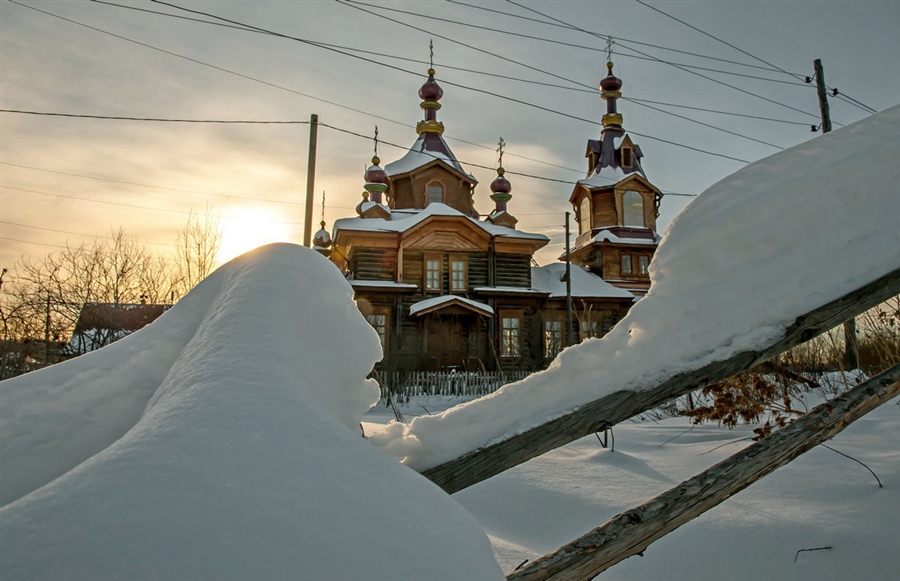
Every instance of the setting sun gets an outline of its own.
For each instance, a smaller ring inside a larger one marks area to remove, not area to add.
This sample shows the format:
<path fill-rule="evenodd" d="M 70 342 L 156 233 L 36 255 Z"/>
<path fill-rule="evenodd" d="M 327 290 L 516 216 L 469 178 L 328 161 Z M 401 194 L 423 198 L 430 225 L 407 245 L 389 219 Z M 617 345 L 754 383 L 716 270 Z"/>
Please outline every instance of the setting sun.
<path fill-rule="evenodd" d="M 242 207 L 231 210 L 230 214 L 241 217 L 221 217 L 222 241 L 217 259 L 220 263 L 224 263 L 241 254 L 262 245 L 274 242 L 292 242 L 292 227 L 281 217 L 272 212 L 263 209 Z"/>

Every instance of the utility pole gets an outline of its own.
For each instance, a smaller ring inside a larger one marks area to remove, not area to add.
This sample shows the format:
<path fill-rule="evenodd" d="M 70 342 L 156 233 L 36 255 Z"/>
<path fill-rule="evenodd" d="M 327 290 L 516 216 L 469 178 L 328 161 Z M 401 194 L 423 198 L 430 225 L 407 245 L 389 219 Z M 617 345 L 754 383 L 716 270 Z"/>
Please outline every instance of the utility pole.
<path fill-rule="evenodd" d="M 311 246 L 312 215 L 313 209 L 316 156 L 318 117 L 317 114 L 311 114 L 310 119 L 309 150 L 308 156 L 307 185 L 306 205 L 304 223 L 304 232 L 303 245 L 307 247 Z"/>
<path fill-rule="evenodd" d="M 814 59 L 814 67 L 818 97 L 822 122 L 822 130 L 823 134 L 831 131 L 832 127 L 830 116 L 830 108 L 827 99 L 827 91 L 824 76 L 824 71 L 821 59 Z M 859 366 L 859 350 L 856 329 L 856 323 L 855 318 L 845 322 L 843 326 L 845 342 L 845 366 L 847 370 L 857 369 Z"/>
<path fill-rule="evenodd" d="M 566 309 L 567 313 L 566 324 L 566 346 L 572 346 L 575 342 L 573 334 L 573 310 L 572 305 L 571 282 L 570 244 L 569 242 L 570 236 L 570 226 L 569 222 L 570 216 L 570 211 L 565 213 L 566 218 L 565 231 L 565 245 L 566 267 L 565 273 L 566 283 Z"/>

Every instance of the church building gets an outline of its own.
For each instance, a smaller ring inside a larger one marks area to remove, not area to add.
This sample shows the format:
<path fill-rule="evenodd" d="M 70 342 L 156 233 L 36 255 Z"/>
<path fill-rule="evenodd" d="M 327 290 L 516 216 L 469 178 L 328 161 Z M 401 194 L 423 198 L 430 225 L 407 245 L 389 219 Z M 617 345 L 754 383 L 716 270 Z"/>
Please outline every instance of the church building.
<path fill-rule="evenodd" d="M 424 117 L 416 126 L 417 138 L 405 156 L 382 167 L 376 154 L 365 174 L 363 198 L 356 209 L 357 216 L 336 221 L 331 234 L 323 228 L 315 235 L 314 246 L 333 261 L 353 286 L 358 307 L 378 333 L 386 355 L 376 368 L 384 372 L 425 371 L 535 371 L 544 368 L 571 341 L 604 335 L 650 287 L 646 268 L 659 240 L 654 228 L 661 193 L 645 177 L 641 164 L 642 153 L 625 132 L 615 106 L 622 82 L 612 75 L 612 64 L 601 86 L 608 108 L 600 141 L 588 141 L 589 173 L 575 188 L 570 199 L 580 227 L 572 256 L 571 291 L 574 327 L 567 333 L 566 265 L 562 262 L 542 267 L 534 266 L 533 254 L 550 242 L 546 236 L 519 230 L 512 206 L 512 186 L 501 164 L 490 187 L 494 207 L 484 218 L 473 205 L 477 179 L 466 171 L 443 138 L 444 126 L 438 119 L 443 91 L 429 68 L 427 82 L 418 90 Z"/>

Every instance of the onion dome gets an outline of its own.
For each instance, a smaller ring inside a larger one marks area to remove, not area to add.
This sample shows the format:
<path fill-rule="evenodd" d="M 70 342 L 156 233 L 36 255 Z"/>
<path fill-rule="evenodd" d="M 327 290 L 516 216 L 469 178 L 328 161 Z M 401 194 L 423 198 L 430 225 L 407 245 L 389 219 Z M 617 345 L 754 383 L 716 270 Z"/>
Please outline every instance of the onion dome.
<path fill-rule="evenodd" d="M 443 90 L 436 82 L 434 78 L 435 71 L 432 67 L 428 71 L 428 79 L 421 87 L 418 92 L 419 97 L 424 101 L 432 101 L 437 102 L 443 97 Z"/>
<path fill-rule="evenodd" d="M 490 186 L 492 193 L 490 197 L 495 203 L 495 212 L 502 212 L 507 210 L 506 205 L 511 198 L 511 193 L 512 187 L 510 182 L 504 176 L 505 171 L 503 167 L 498 167 L 497 172 L 497 176 Z"/>
<path fill-rule="evenodd" d="M 313 239 L 313 246 L 320 248 L 328 248 L 332 243 L 331 237 L 329 233 L 325 228 L 326 223 L 323 220 L 320 224 L 321 228 L 315 235 Z"/>
<path fill-rule="evenodd" d="M 622 115 L 617 112 L 616 103 L 617 99 L 623 95 L 620 91 L 623 84 L 621 79 L 614 76 L 612 71 L 613 67 L 613 62 L 607 62 L 608 75 L 600 81 L 601 97 L 607 101 L 607 112 L 603 116 L 601 120 L 604 130 L 609 126 L 613 126 L 621 129 L 623 122 Z"/>
<path fill-rule="evenodd" d="M 373 202 L 382 204 L 382 193 L 388 190 L 388 180 L 385 170 L 379 166 L 380 160 L 377 155 L 372 158 L 372 164 L 366 171 L 364 176 L 365 182 L 364 188 L 368 194 L 370 194 Z"/>
<path fill-rule="evenodd" d="M 441 107 L 439 101 L 443 95 L 443 90 L 434 79 L 435 72 L 433 68 L 428 69 L 428 79 L 419 90 L 418 95 L 423 101 L 419 104 L 425 113 L 425 119 L 419 122 L 416 127 L 417 134 L 428 133 L 436 133 L 439 135 L 443 134 L 444 128 L 443 124 L 437 121 L 437 112 Z"/>
<path fill-rule="evenodd" d="M 615 77 L 612 71 L 613 67 L 613 62 L 607 62 L 608 74 L 600 83 L 600 89 L 605 92 L 612 91 L 619 91 L 621 88 L 623 83 L 621 79 Z"/>

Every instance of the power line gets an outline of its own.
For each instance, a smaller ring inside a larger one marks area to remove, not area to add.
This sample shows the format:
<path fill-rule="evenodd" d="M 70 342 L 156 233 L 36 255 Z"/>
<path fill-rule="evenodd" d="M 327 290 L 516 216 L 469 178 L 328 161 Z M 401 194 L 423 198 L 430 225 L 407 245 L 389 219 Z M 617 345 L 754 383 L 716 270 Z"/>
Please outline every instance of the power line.
<path fill-rule="evenodd" d="M 817 118 L 818 116 L 758 94 L 746 90 L 683 67 L 679 65 L 658 58 L 626 45 L 628 44 L 620 42 L 619 46 L 626 49 L 657 61 L 663 63 L 718 84 L 728 87 L 743 93 L 792 110 Z M 604 38 L 602 35 L 583 29 L 554 17 L 550 16 L 530 7 L 518 3 L 513 0 L 506 0 L 507 2 L 551 20 L 558 22 L 565 25 L 574 30 L 599 38 Z"/>
<path fill-rule="evenodd" d="M 343 0 L 349 3 L 384 11 L 398 13 L 425 19 L 448 23 L 475 29 L 512 36 L 525 39 L 534 40 L 586 51 L 604 53 L 605 49 L 588 46 L 537 36 L 474 24 L 470 22 L 461 21 L 384 6 L 370 4 L 353 0 Z M 718 69 L 680 63 L 684 67 L 765 81 L 792 85 L 805 88 L 806 84 L 802 82 L 788 81 Z M 651 58 L 631 55 L 622 55 L 641 60 L 655 60 Z"/>
<path fill-rule="evenodd" d="M 74 114 L 7 109 L 0 109 L 0 112 L 15 113 L 42 116 L 71 117 L 116 120 L 174 123 L 220 124 L 309 124 L 309 121 L 264 121 L 242 120 L 211 120 L 189 119 L 165 118 L 132 117 L 124 116 L 107 116 L 83 114 Z"/>
<path fill-rule="evenodd" d="M 82 201 L 86 201 L 104 204 L 147 210 L 185 215 L 189 215 L 192 213 L 177 210 L 132 204 L 128 204 L 121 202 L 115 202 L 62 194 L 21 188 L 0 184 L 0 188 L 23 192 Z M 280 224 L 295 225 L 302 225 L 302 222 L 297 222 L 270 220 L 266 220 L 267 222 Z M 226 219 L 240 220 L 240 218 L 225 216 L 221 216 Z"/>
<path fill-rule="evenodd" d="M 638 45 L 687 55 L 710 60 L 751 68 L 775 72 L 779 71 L 770 67 L 765 67 L 698 53 L 658 45 L 617 36 L 603 35 L 604 36 Z M 475 4 L 471 4 L 455 0 L 446 0 L 447 2 L 470 8 L 481 10 L 502 15 L 509 17 L 533 22 L 547 26 L 569 29 L 572 29 L 568 25 L 556 23 L 512 13 L 502 11 Z"/>
<path fill-rule="evenodd" d="M 732 44 L 695 26 L 641 0 L 635 0 L 640 4 L 686 26 L 696 31 L 752 58 L 767 65 L 775 70 L 802 81 L 805 77 L 802 75 L 790 72 Z M 848 101 L 865 111 L 871 113 L 877 113 L 874 109 L 856 100 L 846 96 Z M 832 86 L 827 89 L 833 90 Z"/>
<path fill-rule="evenodd" d="M 22 227 L 58 233 L 67 234 L 97 239 L 97 238 L 111 240 L 112 238 L 108 236 L 101 236 L 90 234 L 81 233 L 36 226 L 0 220 L 0 224 L 5 224 L 18 227 Z M 178 247 L 174 244 L 158 243 L 146 241 L 134 240 L 139 243 L 159 246 Z"/>
<path fill-rule="evenodd" d="M 12 3 L 67 22 L 165 54 L 248 80 L 350 111 L 385 121 L 408 128 L 414 128 L 414 125 L 387 117 L 318 97 L 289 88 L 284 86 L 221 67 L 123 36 L 71 19 L 12 0 L 8 0 Z M 579 173 L 584 173 L 578 170 L 510 152 L 505 152 L 509 156 Z M 458 142 L 488 150 L 494 151 L 494 147 L 465 140 L 459 138 L 447 137 L 452 141 Z M 105 3 L 124 8 L 131 8 L 110 3 Z M 248 29 L 228 26 L 242 30 L 253 31 Z M 151 11 L 146 11 L 161 14 L 165 14 Z M 199 21 L 214 24 L 206 21 Z"/>
<path fill-rule="evenodd" d="M 681 104 L 676 104 L 624 96 L 620 98 L 625 101 L 639 103 L 647 103 L 673 107 L 681 109 L 695 110 L 703 112 L 733 116 L 775 122 L 785 124 L 789 124 L 808 127 L 810 123 L 804 122 L 799 122 L 768 117 L 726 111 L 716 110 L 705 108 Z"/>
<path fill-rule="evenodd" d="M 56 244 L 44 243 L 19 239 L 0 235 L 0 239 L 28 244 L 38 245 L 59 248 L 64 249 L 69 247 L 61 245 Z"/>
<path fill-rule="evenodd" d="M 6 162 L 0 162 L 0 164 L 5 165 L 38 171 L 83 178 L 122 184 L 177 192 L 199 194 L 199 195 L 220 197 L 258 202 L 273 203 L 293 205 L 302 205 L 302 202 L 295 202 L 238 196 L 220 194 L 191 190 L 158 186 L 118 180 L 95 176 L 65 172 Z"/>

